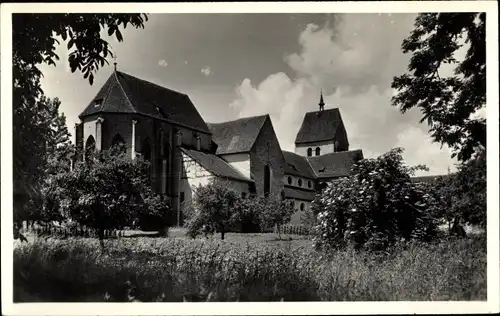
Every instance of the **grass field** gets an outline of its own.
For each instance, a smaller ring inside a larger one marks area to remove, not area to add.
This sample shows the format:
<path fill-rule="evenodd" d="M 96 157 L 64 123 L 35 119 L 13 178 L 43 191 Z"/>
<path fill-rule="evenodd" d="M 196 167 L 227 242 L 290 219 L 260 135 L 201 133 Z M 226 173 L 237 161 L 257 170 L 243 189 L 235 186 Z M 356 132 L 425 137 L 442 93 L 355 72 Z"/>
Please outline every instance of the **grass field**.
<path fill-rule="evenodd" d="M 52 239 L 31 239 L 29 243 L 17 244 L 14 251 L 14 300 L 18 302 L 57 301 L 61 302 L 140 301 L 283 301 L 322 300 L 331 301 L 404 300 L 486 300 L 486 241 L 476 237 L 468 239 L 447 241 L 431 245 L 411 244 L 403 246 L 389 254 L 379 255 L 351 250 L 339 251 L 327 254 L 313 251 L 311 239 L 300 236 L 285 235 L 280 241 L 275 234 L 228 234 L 223 242 L 218 235 L 208 238 L 187 239 L 182 230 L 173 229 L 168 238 L 134 237 L 107 240 L 105 253 L 100 250 L 98 240 L 88 238 Z"/>

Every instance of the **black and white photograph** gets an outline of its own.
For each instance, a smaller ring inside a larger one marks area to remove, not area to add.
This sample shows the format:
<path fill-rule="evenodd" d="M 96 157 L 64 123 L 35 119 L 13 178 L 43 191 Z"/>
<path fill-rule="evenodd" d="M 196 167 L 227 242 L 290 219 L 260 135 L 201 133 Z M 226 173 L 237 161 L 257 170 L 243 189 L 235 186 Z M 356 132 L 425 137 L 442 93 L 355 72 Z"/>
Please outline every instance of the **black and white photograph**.
<path fill-rule="evenodd" d="M 301 3 L 264 3 L 134 4 L 2 4 L 2 91 L 2 315 L 157 314 L 273 315 L 350 313 L 347 303 L 386 303 L 401 313 L 499 312 L 498 137 L 498 8 L 493 1 L 414 1 L 394 3 Z M 411 302 L 446 303 L 420 310 Z M 383 311 L 385 306 L 366 307 L 364 313 Z M 82 310 L 57 305 L 78 302 Z M 212 303 L 231 303 L 231 308 Z"/>

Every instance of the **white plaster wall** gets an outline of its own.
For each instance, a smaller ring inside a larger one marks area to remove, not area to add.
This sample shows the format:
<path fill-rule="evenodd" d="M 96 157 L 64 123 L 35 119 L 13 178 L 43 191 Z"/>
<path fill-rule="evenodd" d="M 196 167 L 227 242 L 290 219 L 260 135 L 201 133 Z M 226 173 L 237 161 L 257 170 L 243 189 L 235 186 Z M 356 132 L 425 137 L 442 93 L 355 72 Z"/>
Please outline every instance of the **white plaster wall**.
<path fill-rule="evenodd" d="M 237 153 L 239 154 L 234 154 L 222 155 L 221 158 L 223 159 L 229 164 L 245 176 L 249 178 L 251 178 L 250 164 L 250 155 L 247 153 Z"/>
<path fill-rule="evenodd" d="M 89 136 L 93 136 L 95 141 L 97 141 L 96 132 L 96 128 L 97 116 L 94 117 L 86 118 L 83 123 L 83 138 L 84 144 L 83 142 L 84 147 L 85 147 L 87 140 Z"/>
<path fill-rule="evenodd" d="M 302 177 L 297 177 L 299 176 L 285 174 L 283 181 L 284 185 L 291 186 L 298 188 L 299 188 L 312 191 L 315 190 L 314 180 Z M 302 186 L 299 186 L 298 181 L 300 178 L 302 181 Z M 288 183 L 289 176 L 292 180 L 291 184 Z M 309 189 L 308 182 L 309 181 L 311 182 L 311 186 Z"/>
<path fill-rule="evenodd" d="M 295 153 L 302 156 L 306 156 L 307 158 L 307 150 L 308 148 L 312 148 L 312 156 L 316 156 L 315 151 L 318 146 L 320 149 L 320 155 L 326 154 L 335 152 L 334 151 L 334 140 L 330 140 L 332 141 L 319 142 L 315 142 L 302 144 L 296 144 L 295 147 Z"/>
<path fill-rule="evenodd" d="M 215 177 L 212 173 L 208 171 L 186 154 L 182 153 L 183 159 L 183 170 L 184 168 L 183 176 L 181 182 L 180 192 L 184 192 L 184 200 L 181 206 L 184 205 L 188 205 L 192 202 L 194 189 L 200 186 L 204 186 L 209 184 L 210 180 Z M 241 181 L 227 180 L 229 187 L 240 195 L 245 192 L 248 197 L 249 194 L 249 184 Z"/>

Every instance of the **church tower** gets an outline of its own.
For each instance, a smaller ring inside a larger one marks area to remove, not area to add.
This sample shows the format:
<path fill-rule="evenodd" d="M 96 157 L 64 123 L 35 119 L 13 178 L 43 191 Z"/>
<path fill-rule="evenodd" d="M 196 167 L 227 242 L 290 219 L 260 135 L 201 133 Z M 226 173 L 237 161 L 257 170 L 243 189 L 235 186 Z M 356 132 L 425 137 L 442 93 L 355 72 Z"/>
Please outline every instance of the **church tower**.
<path fill-rule="evenodd" d="M 304 117 L 303 121 L 295 140 L 295 153 L 300 155 L 309 157 L 314 156 L 319 156 L 330 153 L 350 150 L 346 131 L 338 108 L 334 108 L 325 110 L 325 104 L 321 90 L 319 104 L 319 111 L 307 112 Z"/>

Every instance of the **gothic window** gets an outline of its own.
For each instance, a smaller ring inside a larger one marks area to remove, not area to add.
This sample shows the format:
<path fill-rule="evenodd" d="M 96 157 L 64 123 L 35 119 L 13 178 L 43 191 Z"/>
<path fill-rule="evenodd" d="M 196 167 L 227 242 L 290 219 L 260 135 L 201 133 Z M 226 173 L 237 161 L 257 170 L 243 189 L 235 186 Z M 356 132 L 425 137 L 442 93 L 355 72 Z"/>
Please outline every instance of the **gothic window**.
<path fill-rule="evenodd" d="M 268 165 L 266 165 L 264 169 L 264 194 L 266 197 L 269 196 L 270 190 L 270 169 Z"/>
<path fill-rule="evenodd" d="M 292 183 L 292 179 L 289 175 L 288 180 L 288 184 L 291 185 Z"/>
<path fill-rule="evenodd" d="M 317 156 L 321 155 L 320 154 L 320 147 L 317 147 L 315 150 L 316 157 Z"/>
<path fill-rule="evenodd" d="M 307 151 L 307 155 L 308 157 L 312 156 L 312 148 L 308 148 Z"/>
<path fill-rule="evenodd" d="M 87 139 L 85 145 L 85 161 L 91 161 L 94 155 L 96 147 L 95 140 L 93 136 L 91 134 Z"/>
<path fill-rule="evenodd" d="M 121 135 L 120 134 L 116 134 L 113 138 L 111 144 L 112 147 L 119 146 L 121 146 L 121 151 L 124 152 L 126 151 L 125 142 Z"/>
<path fill-rule="evenodd" d="M 302 179 L 298 179 L 298 183 L 299 187 L 302 187 Z"/>

